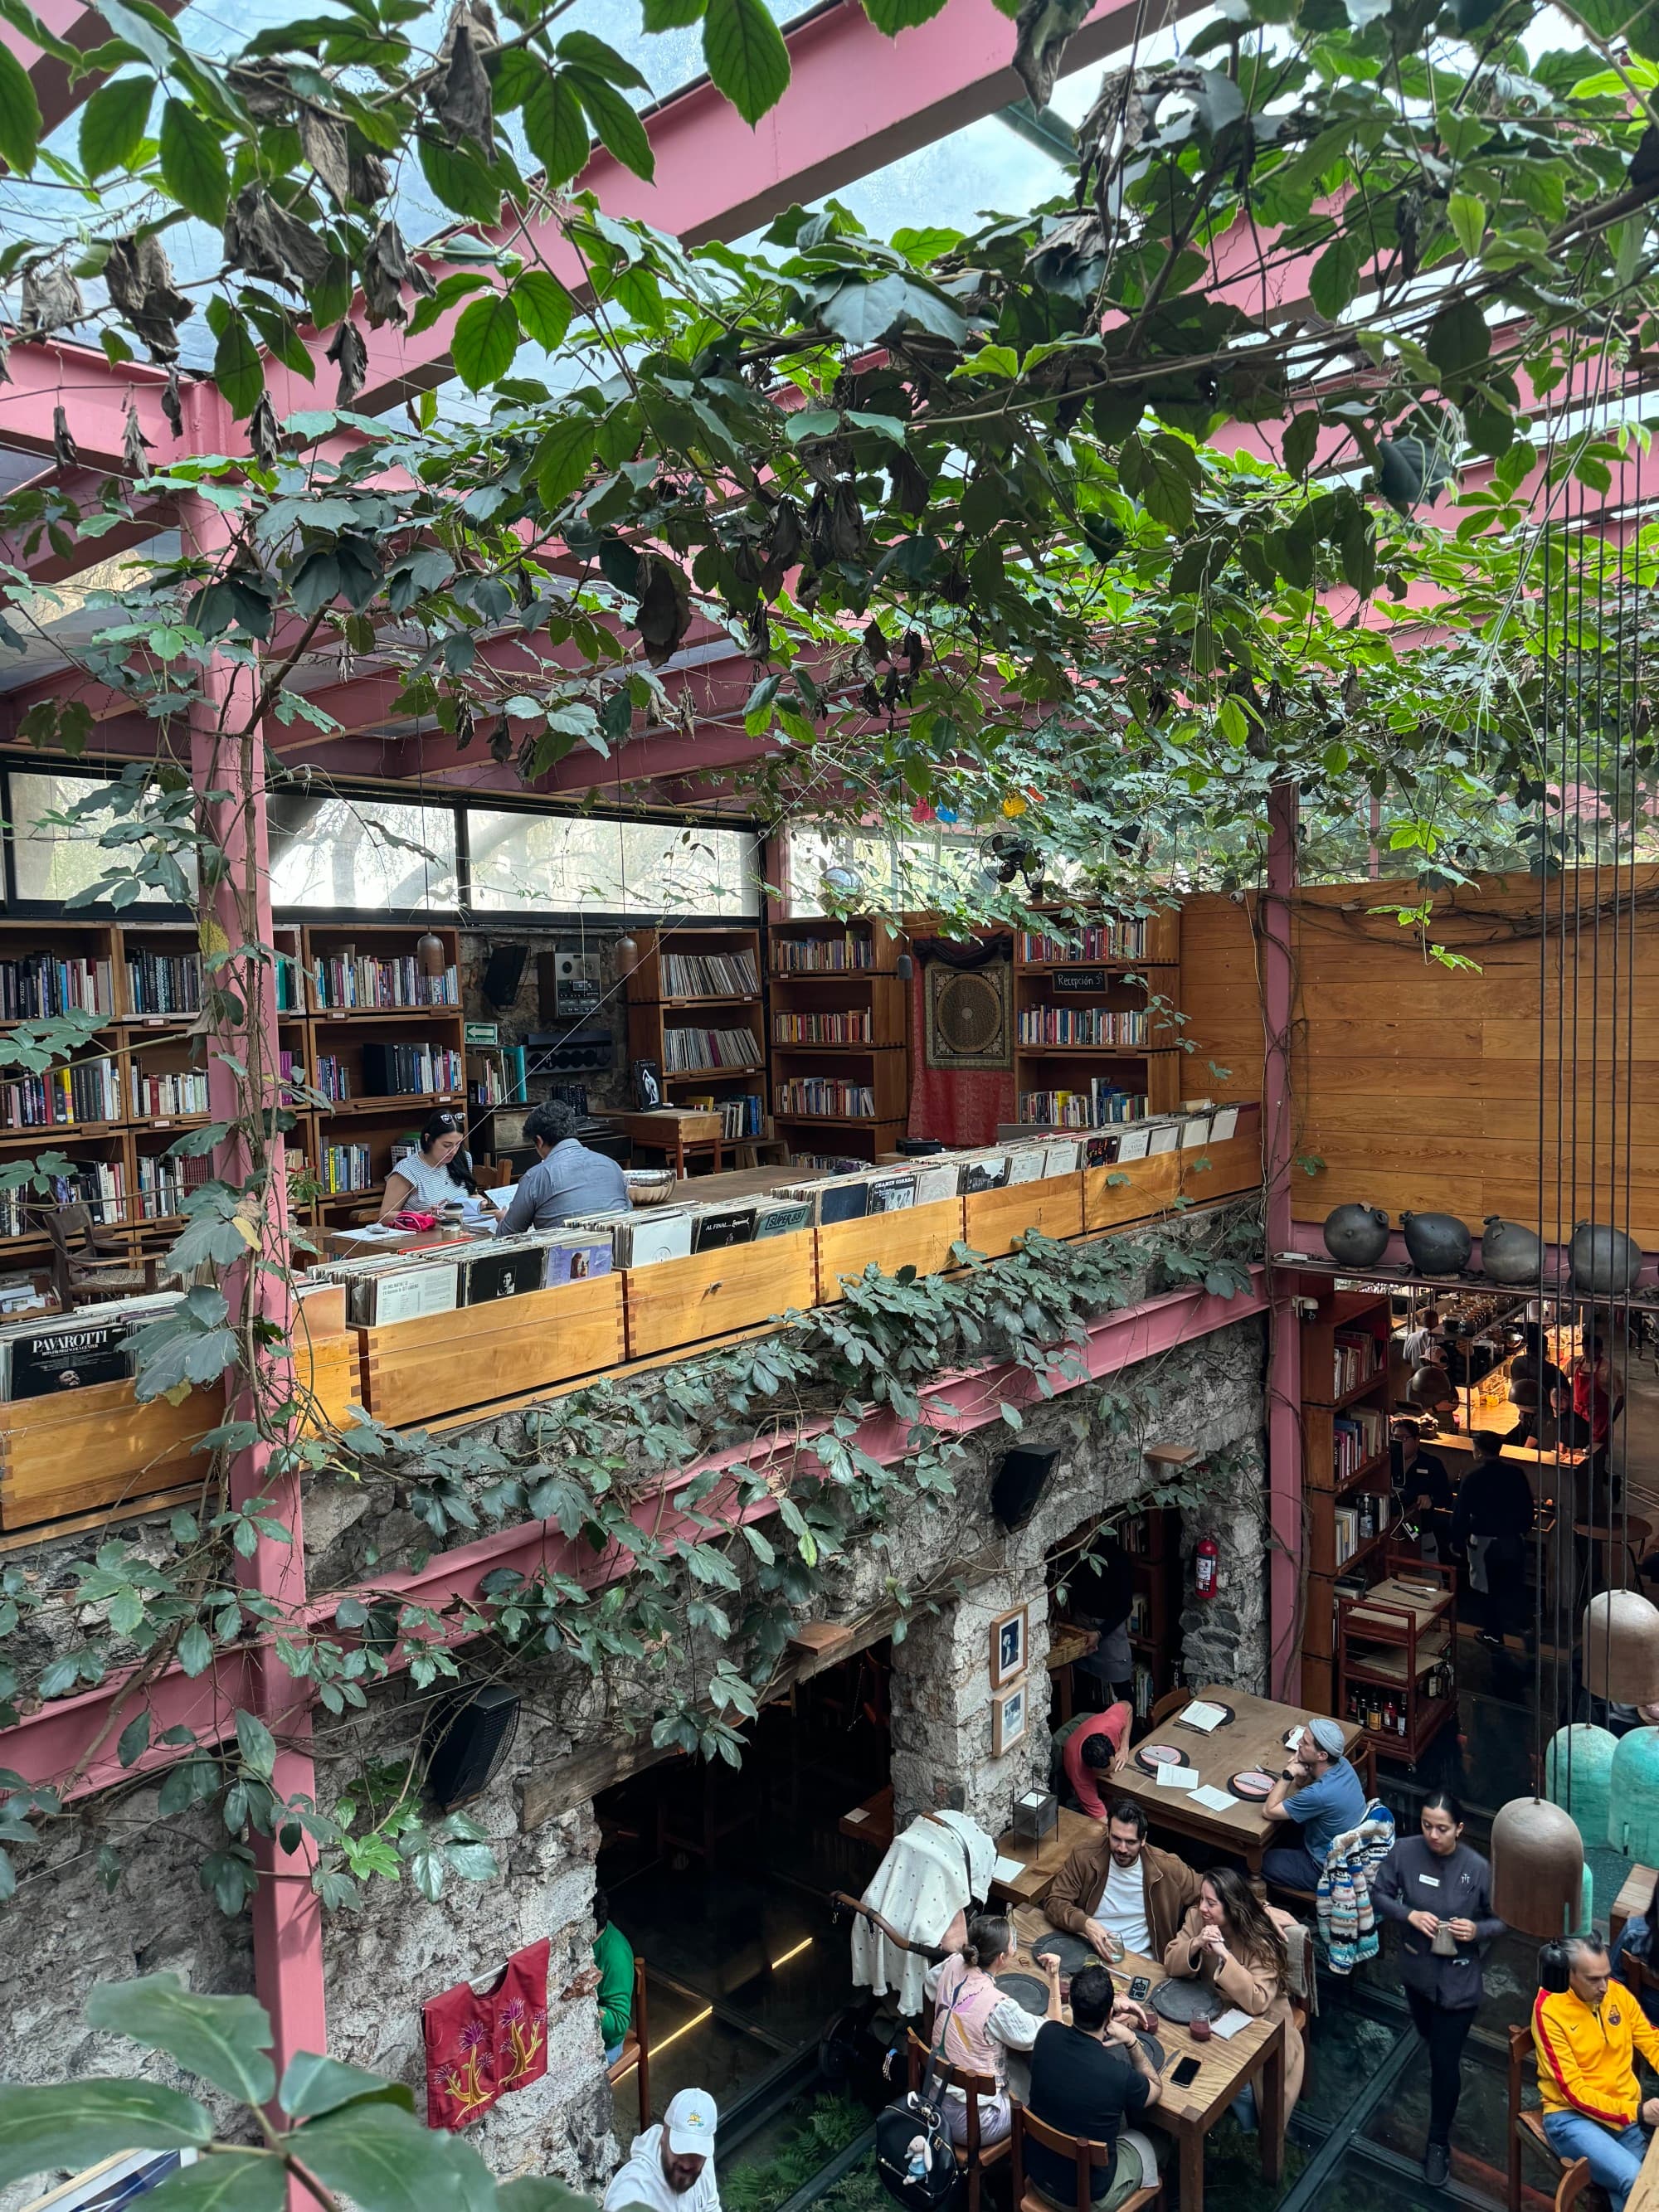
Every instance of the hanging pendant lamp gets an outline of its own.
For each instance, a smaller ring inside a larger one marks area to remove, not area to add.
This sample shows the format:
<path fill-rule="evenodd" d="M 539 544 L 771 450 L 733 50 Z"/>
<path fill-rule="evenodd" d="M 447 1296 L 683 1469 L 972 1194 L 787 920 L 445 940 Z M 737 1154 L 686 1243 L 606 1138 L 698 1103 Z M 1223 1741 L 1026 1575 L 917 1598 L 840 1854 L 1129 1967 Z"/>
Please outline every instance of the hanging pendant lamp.
<path fill-rule="evenodd" d="M 415 950 L 416 960 L 422 974 L 429 977 L 438 977 L 444 975 L 448 965 L 447 952 L 441 939 L 429 929 L 417 939 Z"/>
<path fill-rule="evenodd" d="M 1611 1773 L 1618 1741 L 1607 1729 L 1586 1723 L 1577 1723 L 1558 1730 L 1545 1750 L 1545 1794 L 1552 1802 L 1565 1809 L 1575 1822 L 1587 1847 L 1600 1846 L 1608 1833 Z"/>
<path fill-rule="evenodd" d="M 1491 1836 L 1492 1910 L 1511 1928 L 1545 1941 L 1576 1929 L 1582 1915 L 1584 1864 L 1583 1841 L 1571 1817 L 1564 1808 L 1536 1797 L 1514 1799 L 1501 1808 L 1493 1821 Z"/>
<path fill-rule="evenodd" d="M 1618 1741 L 1612 1763 L 1610 1802 L 1606 1833 L 1611 1846 L 1644 1863 L 1652 1864 L 1652 1853 L 1659 1850 L 1659 1728 L 1649 1726 L 1634 1729 Z"/>
<path fill-rule="evenodd" d="M 1634 1707 L 1659 1704 L 1659 1608 L 1638 1591 L 1611 1589 L 1590 1598 L 1583 1619 L 1583 1680 L 1591 1695 Z"/>

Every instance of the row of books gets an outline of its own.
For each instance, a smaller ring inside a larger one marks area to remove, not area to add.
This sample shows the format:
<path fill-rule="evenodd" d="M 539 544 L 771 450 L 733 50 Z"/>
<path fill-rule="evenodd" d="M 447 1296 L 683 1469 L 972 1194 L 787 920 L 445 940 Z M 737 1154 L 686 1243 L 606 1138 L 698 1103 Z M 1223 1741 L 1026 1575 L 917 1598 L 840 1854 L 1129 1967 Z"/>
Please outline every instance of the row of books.
<path fill-rule="evenodd" d="M 0 961 L 0 1020 L 46 1018 L 74 1009 L 113 1014 L 112 963 L 108 961 L 58 957 L 45 952 Z"/>
<path fill-rule="evenodd" d="M 660 963 L 663 993 L 667 998 L 743 997 L 758 994 L 760 981 L 755 953 L 746 950 L 738 952 L 700 954 L 664 953 Z"/>
<path fill-rule="evenodd" d="M 720 1100 L 713 1097 L 689 1097 L 681 1103 L 687 1108 L 720 1115 L 722 1141 L 734 1141 L 763 1134 L 763 1102 L 760 1096 L 753 1093 Z"/>
<path fill-rule="evenodd" d="M 849 933 L 843 936 L 818 938 L 775 938 L 772 941 L 772 966 L 775 973 L 830 973 L 870 970 L 875 967 L 874 946 L 869 937 Z"/>
<path fill-rule="evenodd" d="M 1018 1095 L 1018 1120 L 1025 1124 L 1058 1123 L 1060 1127 L 1082 1129 L 1098 1128 L 1146 1118 L 1150 1108 L 1149 1095 L 1125 1091 L 1104 1078 L 1095 1079 L 1085 1089 L 1027 1091 Z"/>
<path fill-rule="evenodd" d="M 34 1316 L 0 1328 L 0 1400 L 23 1401 L 129 1378 L 137 1366 L 133 1340 L 140 1329 L 164 1317 L 183 1294 L 176 1291 L 100 1304 L 46 1318 Z"/>
<path fill-rule="evenodd" d="M 785 1079 L 777 1085 L 777 1111 L 838 1119 L 875 1119 L 875 1088 L 836 1079 L 813 1077 Z"/>
<path fill-rule="evenodd" d="M 347 1064 L 337 1055 L 319 1054 L 313 1086 L 334 1103 L 345 1103 L 350 1097 L 349 1072 Z M 292 1054 L 284 1054 L 280 1056 L 284 1064 L 280 1072 L 285 1077 L 292 1075 Z"/>
<path fill-rule="evenodd" d="M 1334 1342 L 1334 1395 L 1340 1396 L 1354 1389 L 1382 1370 L 1382 1347 L 1380 1340 L 1364 1330 L 1342 1330 L 1335 1333 Z"/>
<path fill-rule="evenodd" d="M 322 1148 L 319 1163 L 319 1180 L 323 1191 L 330 1195 L 370 1190 L 378 1179 L 373 1171 L 370 1147 L 367 1143 L 330 1144 Z"/>
<path fill-rule="evenodd" d="M 120 1091 L 114 1063 L 104 1057 L 0 1081 L 0 1128 L 67 1127 L 78 1122 L 105 1122 L 121 1119 Z"/>
<path fill-rule="evenodd" d="M 208 1074 L 199 1069 L 151 1074 L 135 1063 L 131 1068 L 131 1107 L 134 1116 L 173 1117 L 206 1114 L 209 1110 Z"/>
<path fill-rule="evenodd" d="M 465 1085 L 464 1056 L 460 1051 L 423 1044 L 374 1042 L 365 1042 L 361 1048 L 364 1096 L 372 1097 L 459 1093 Z"/>
<path fill-rule="evenodd" d="M 1335 1565 L 1340 1569 L 1364 1546 L 1369 1544 L 1379 1532 L 1379 1518 L 1387 1510 L 1382 1499 L 1363 1493 L 1356 1504 L 1336 1506 L 1334 1513 Z"/>
<path fill-rule="evenodd" d="M 1149 1016 L 1146 1009 L 1037 1006 L 1022 1010 L 1018 1018 L 1018 1041 L 1026 1044 L 1133 1047 L 1146 1045 L 1149 1037 Z"/>
<path fill-rule="evenodd" d="M 0 1236 L 12 1237 L 41 1234 L 40 1212 L 49 1205 L 87 1204 L 95 1222 L 112 1226 L 122 1224 L 125 1218 L 127 1183 L 122 1162 L 75 1162 L 67 1174 L 52 1176 L 48 1194 L 9 1189 L 0 1193 Z"/>
<path fill-rule="evenodd" d="M 774 1042 L 785 1045 L 847 1045 L 873 1041 L 872 1015 L 868 1009 L 843 1012 L 801 1014 L 780 1012 L 774 1016 Z"/>
<path fill-rule="evenodd" d="M 198 1012 L 202 1004 L 202 974 L 200 957 L 196 953 L 161 953 L 129 948 L 125 956 L 127 1002 L 130 1012 L 143 1014 L 166 1014 Z"/>
<path fill-rule="evenodd" d="M 459 974 L 453 964 L 437 976 L 426 975 L 412 955 L 386 958 L 359 955 L 349 960 L 338 957 L 317 958 L 313 968 L 313 982 L 319 1006 L 329 1009 L 385 1010 L 459 1005 Z"/>
<path fill-rule="evenodd" d="M 346 1285 L 349 1316 L 356 1325 L 376 1326 L 488 1304 L 574 1280 L 610 1273 L 614 1261 L 610 1237 L 582 1226 L 568 1226 L 511 1237 L 488 1237 L 454 1246 L 378 1254 L 331 1262 L 311 1270 L 311 1278 Z"/>
<path fill-rule="evenodd" d="M 1022 963 L 1075 963 L 1145 957 L 1147 942 L 1147 925 L 1145 917 L 1083 927 L 1073 939 L 1063 939 L 1043 933 L 1024 932 L 1017 933 L 1017 960 Z"/>
<path fill-rule="evenodd" d="M 580 1226 L 610 1237 L 615 1267 L 632 1268 L 803 1231 L 811 1225 L 811 1207 L 800 1192 L 786 1188 L 738 1202 L 647 1207 L 627 1215 L 580 1216 Z"/>
<path fill-rule="evenodd" d="M 1363 1466 L 1378 1457 L 1389 1441 L 1384 1413 L 1382 1408 L 1358 1407 L 1334 1418 L 1334 1474 L 1339 1485 L 1357 1474 Z"/>
<path fill-rule="evenodd" d="M 159 1219 L 179 1213 L 186 1194 L 204 1185 L 210 1178 L 211 1164 L 207 1157 L 176 1157 L 140 1154 L 136 1160 L 138 1212 L 144 1219 Z"/>
<path fill-rule="evenodd" d="M 666 1073 L 699 1073 L 707 1068 L 746 1068 L 763 1065 L 763 1054 L 752 1032 L 746 1028 L 723 1030 L 696 1027 L 664 1028 L 665 1061 Z"/>
<path fill-rule="evenodd" d="M 468 1092 L 472 1104 L 486 1109 L 509 1103 L 526 1103 L 526 1049 L 522 1046 L 503 1046 L 497 1050 L 474 1054 L 476 1073 Z"/>

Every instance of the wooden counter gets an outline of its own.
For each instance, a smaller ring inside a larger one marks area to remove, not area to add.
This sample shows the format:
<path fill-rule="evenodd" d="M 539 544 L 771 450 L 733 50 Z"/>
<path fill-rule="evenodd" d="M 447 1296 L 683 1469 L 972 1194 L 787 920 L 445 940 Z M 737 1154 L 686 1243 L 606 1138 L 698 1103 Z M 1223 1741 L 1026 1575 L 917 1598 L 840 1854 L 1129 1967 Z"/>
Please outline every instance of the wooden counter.
<path fill-rule="evenodd" d="M 817 1268 L 815 1231 L 809 1230 L 627 1270 L 623 1274 L 628 1358 L 636 1358 L 752 1326 L 794 1309 L 810 1308 L 817 1301 Z"/>
<path fill-rule="evenodd" d="M 963 1202 L 965 1214 L 965 1240 L 972 1250 L 988 1260 L 1008 1255 L 1028 1232 L 1058 1239 L 1079 1237 L 1084 1231 L 1084 1176 L 1079 1172 L 969 1194 Z"/>
<path fill-rule="evenodd" d="M 398 1427 L 410 1425 L 617 1364 L 624 1356 L 622 1276 L 613 1273 L 447 1312 L 360 1329 L 363 1404 L 374 1419 Z"/>
<path fill-rule="evenodd" d="M 844 1279 L 859 1278 L 872 1263 L 890 1275 L 907 1264 L 921 1273 L 944 1273 L 952 1266 L 951 1247 L 965 1238 L 964 1201 L 958 1197 L 913 1208 L 821 1226 L 817 1231 L 817 1303 L 826 1305 L 840 1302 L 845 1297 Z"/>

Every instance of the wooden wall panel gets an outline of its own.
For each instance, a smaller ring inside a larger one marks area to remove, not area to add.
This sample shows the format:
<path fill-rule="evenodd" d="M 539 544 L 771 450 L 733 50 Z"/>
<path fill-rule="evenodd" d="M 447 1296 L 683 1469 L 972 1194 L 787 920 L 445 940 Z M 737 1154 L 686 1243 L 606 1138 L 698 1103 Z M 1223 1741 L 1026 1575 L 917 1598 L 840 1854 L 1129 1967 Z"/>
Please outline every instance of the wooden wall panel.
<path fill-rule="evenodd" d="M 1316 1222 L 1335 1204 L 1358 1199 L 1389 1209 L 1450 1210 L 1477 1230 L 1486 1213 L 1499 1212 L 1556 1236 L 1585 1216 L 1625 1221 L 1627 1156 L 1630 1229 L 1648 1247 L 1659 1246 L 1659 869 L 1639 870 L 1633 939 L 1627 875 L 1620 878 L 1616 960 L 1612 915 L 1605 911 L 1598 949 L 1594 913 L 1613 892 L 1609 872 L 1569 880 L 1564 931 L 1559 889 L 1540 940 L 1539 886 L 1526 878 L 1487 878 L 1439 903 L 1433 937 L 1478 966 L 1457 970 L 1425 957 L 1413 935 L 1375 908 L 1413 898 L 1407 887 L 1370 883 L 1312 888 L 1298 895 L 1294 915 L 1296 1152 L 1325 1165 L 1292 1181 L 1297 1218 Z M 1206 894 L 1183 908 L 1181 1004 L 1194 1046 L 1188 1088 L 1226 1096 L 1261 1096 L 1263 1024 L 1249 903 Z M 1542 1012 L 1544 1219 L 1539 1223 L 1540 1008 Z M 1211 1060 L 1230 1070 L 1225 1082 L 1206 1074 Z"/>

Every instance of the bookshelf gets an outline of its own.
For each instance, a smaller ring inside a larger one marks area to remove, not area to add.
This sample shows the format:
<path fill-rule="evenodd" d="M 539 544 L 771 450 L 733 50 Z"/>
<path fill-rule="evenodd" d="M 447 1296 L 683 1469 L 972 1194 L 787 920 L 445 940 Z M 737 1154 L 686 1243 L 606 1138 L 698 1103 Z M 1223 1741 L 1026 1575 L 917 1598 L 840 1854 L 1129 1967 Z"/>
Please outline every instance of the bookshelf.
<path fill-rule="evenodd" d="M 820 919 L 774 924 L 769 933 L 769 1036 L 774 1121 L 793 1151 L 875 1158 L 892 1151 L 908 1121 L 909 1089 L 905 986 L 896 973 L 898 937 L 884 922 L 856 919 L 842 925 Z"/>
<path fill-rule="evenodd" d="M 1393 1515 L 1389 1437 L 1389 1300 L 1368 1293 L 1326 1290 L 1317 1298 L 1316 1314 L 1300 1322 L 1304 1467 L 1307 1522 L 1307 1587 L 1303 1655 L 1303 1695 L 1317 1709 L 1334 1711 L 1334 1647 L 1339 1576 L 1348 1586 L 1370 1580 L 1389 1537 Z"/>
<path fill-rule="evenodd" d="M 1133 1697 L 1136 1723 L 1146 1720 L 1155 1700 L 1177 1684 L 1182 1598 L 1179 1510 L 1152 1506 L 1126 1519 L 1118 1532 L 1124 1551 L 1130 1556 L 1134 1582 L 1127 1633 L 1133 1662 Z"/>
<path fill-rule="evenodd" d="M 628 1035 L 630 1066 L 647 1060 L 656 1066 L 665 1104 L 683 1107 L 703 1099 L 726 1113 L 728 1140 L 752 1139 L 764 1134 L 767 1054 L 760 933 L 757 928 L 713 925 L 637 930 L 639 957 L 628 981 Z"/>
<path fill-rule="evenodd" d="M 1014 941 L 1014 1056 L 1017 1111 L 1020 1121 L 1091 1127 L 1176 1108 L 1182 1095 L 1182 1059 L 1176 1031 L 1147 1006 L 1152 995 L 1172 996 L 1178 972 L 1181 917 L 1173 909 L 1137 920 L 1071 926 L 1062 930 L 1057 917 L 1053 935 L 1017 931 Z M 1131 1103 L 1113 1112 L 1106 1104 L 1106 1093 L 1121 1094 Z"/>

